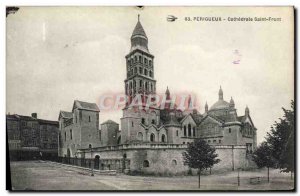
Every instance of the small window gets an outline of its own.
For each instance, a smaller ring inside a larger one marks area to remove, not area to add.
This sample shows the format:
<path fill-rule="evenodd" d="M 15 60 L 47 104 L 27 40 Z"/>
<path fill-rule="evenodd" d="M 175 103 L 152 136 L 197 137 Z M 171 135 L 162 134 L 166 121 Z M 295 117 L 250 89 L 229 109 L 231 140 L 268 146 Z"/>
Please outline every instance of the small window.
<path fill-rule="evenodd" d="M 219 140 L 219 143 L 221 143 L 221 140 Z"/>
<path fill-rule="evenodd" d="M 177 129 L 176 134 L 177 137 L 179 134 Z"/>
<path fill-rule="evenodd" d="M 151 123 L 154 124 L 155 124 L 155 120 L 152 120 Z"/>
<path fill-rule="evenodd" d="M 213 143 L 216 143 L 216 140 L 213 140 Z"/>
<path fill-rule="evenodd" d="M 145 119 L 143 117 L 141 121 L 143 125 L 144 123 L 145 125 Z"/>
<path fill-rule="evenodd" d="M 89 115 L 89 122 L 91 122 L 91 119 Z"/>
<path fill-rule="evenodd" d="M 101 130 L 99 130 L 99 139 L 101 142 Z"/>
<path fill-rule="evenodd" d="M 64 134 L 65 138 L 65 142 L 66 140 L 66 131 Z"/>
<path fill-rule="evenodd" d="M 89 148 L 92 148 L 92 146 L 93 145 L 89 144 Z"/>
<path fill-rule="evenodd" d="M 72 128 L 70 131 L 70 138 L 72 141 Z"/>
<path fill-rule="evenodd" d="M 208 140 L 208 144 L 209 143 L 212 141 Z"/>
<path fill-rule="evenodd" d="M 132 127 L 134 127 L 134 124 L 132 120 Z"/>
<path fill-rule="evenodd" d="M 149 161 L 148 160 L 144 160 L 143 165 L 143 167 L 149 167 Z"/>
<path fill-rule="evenodd" d="M 162 141 L 164 144 L 165 140 L 165 135 L 163 133 L 162 137 Z"/>
<path fill-rule="evenodd" d="M 177 161 L 176 160 L 172 160 L 172 165 L 175 166 L 177 165 Z"/>
<path fill-rule="evenodd" d="M 231 128 L 229 128 L 229 133 L 231 133 Z"/>
<path fill-rule="evenodd" d="M 150 141 L 153 142 L 155 141 L 155 135 L 152 133 L 150 136 Z"/>
<path fill-rule="evenodd" d="M 184 126 L 184 136 L 186 136 L 186 126 Z"/>
<path fill-rule="evenodd" d="M 182 143 L 185 144 L 185 142 Z"/>
<path fill-rule="evenodd" d="M 142 74 L 142 67 L 139 67 L 139 73 Z M 141 82 L 140 85 L 141 87 Z"/>

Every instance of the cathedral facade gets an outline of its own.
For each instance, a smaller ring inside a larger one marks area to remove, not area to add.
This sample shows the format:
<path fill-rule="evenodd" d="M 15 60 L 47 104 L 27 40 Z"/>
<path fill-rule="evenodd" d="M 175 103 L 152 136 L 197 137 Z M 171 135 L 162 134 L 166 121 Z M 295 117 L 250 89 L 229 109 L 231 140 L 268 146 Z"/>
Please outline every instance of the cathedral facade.
<path fill-rule="evenodd" d="M 238 116 L 233 98 L 228 102 L 223 99 L 223 91 L 220 86 L 217 100 L 210 108 L 205 104 L 205 111 L 202 115 L 196 109 L 189 111 L 182 111 L 174 107 L 170 107 L 171 95 L 169 88 L 165 91 L 166 102 L 163 108 L 158 106 L 145 107 L 146 101 L 152 96 L 156 94 L 156 83 L 154 72 L 154 55 L 149 52 L 148 45 L 148 39 L 139 19 L 131 36 L 131 49 L 126 57 L 126 77 L 124 81 L 125 93 L 128 97 L 120 125 L 111 120 L 102 123 L 99 128 L 99 109 L 96 104 L 79 101 L 74 101 L 72 112 L 61 111 L 59 115 L 60 134 L 59 139 L 59 156 L 96 159 L 93 166 L 97 169 L 115 169 L 132 173 L 175 174 L 186 174 L 190 169 L 183 162 L 182 153 L 187 149 L 187 145 L 197 138 L 202 138 L 209 144 L 215 147 L 221 161 L 211 169 L 214 170 L 234 170 L 238 168 L 256 167 L 251 160 L 251 155 L 257 144 L 257 131 L 250 116 L 250 111 L 247 106 L 243 115 Z M 131 104 L 138 96 L 141 101 L 139 106 Z"/>

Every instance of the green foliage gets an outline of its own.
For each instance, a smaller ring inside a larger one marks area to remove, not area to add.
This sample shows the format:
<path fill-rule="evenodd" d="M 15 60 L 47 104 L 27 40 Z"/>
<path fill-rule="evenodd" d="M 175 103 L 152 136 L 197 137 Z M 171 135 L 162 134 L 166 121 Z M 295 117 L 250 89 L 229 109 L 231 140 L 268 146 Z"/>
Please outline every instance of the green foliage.
<path fill-rule="evenodd" d="M 253 159 L 259 168 L 265 167 L 270 168 L 274 167 L 276 163 L 276 159 L 274 158 L 272 154 L 272 150 L 270 146 L 267 142 L 263 142 L 256 150 L 253 154 Z"/>
<path fill-rule="evenodd" d="M 221 160 L 217 159 L 218 155 L 216 153 L 214 148 L 207 144 L 204 140 L 200 139 L 196 139 L 193 143 L 188 145 L 188 147 L 187 151 L 183 153 L 184 164 L 188 165 L 191 168 L 199 169 L 201 171 L 208 168 L 212 167 L 212 166 L 220 161 Z"/>
<path fill-rule="evenodd" d="M 266 141 L 270 147 L 273 158 L 276 160 L 276 164 L 277 168 L 279 168 L 284 172 L 293 172 L 294 170 L 294 161 L 295 163 L 294 154 L 294 132 L 295 124 L 294 117 L 295 119 L 294 112 L 294 101 L 292 101 L 291 104 L 291 110 L 286 110 L 288 109 L 283 108 L 284 114 L 283 118 L 278 119 L 281 121 L 275 122 L 275 124 L 271 127 L 271 131 L 267 134 Z"/>

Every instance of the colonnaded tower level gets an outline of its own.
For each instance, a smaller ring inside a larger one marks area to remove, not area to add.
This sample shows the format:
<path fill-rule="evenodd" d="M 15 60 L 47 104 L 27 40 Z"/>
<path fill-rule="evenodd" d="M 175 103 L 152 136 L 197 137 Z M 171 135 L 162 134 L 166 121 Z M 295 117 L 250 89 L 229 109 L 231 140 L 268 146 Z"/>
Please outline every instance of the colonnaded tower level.
<path fill-rule="evenodd" d="M 146 35 L 145 31 L 141 24 L 140 20 L 138 15 L 138 21 L 131 36 L 131 47 L 130 51 L 128 55 L 126 55 L 127 76 L 125 80 L 125 93 L 129 98 L 127 104 L 131 103 L 132 99 L 139 93 L 142 97 L 144 101 L 149 94 L 155 94 L 156 90 L 156 81 L 154 78 L 154 68 L 153 64 L 154 56 L 149 52 L 148 45 L 148 39 Z"/>

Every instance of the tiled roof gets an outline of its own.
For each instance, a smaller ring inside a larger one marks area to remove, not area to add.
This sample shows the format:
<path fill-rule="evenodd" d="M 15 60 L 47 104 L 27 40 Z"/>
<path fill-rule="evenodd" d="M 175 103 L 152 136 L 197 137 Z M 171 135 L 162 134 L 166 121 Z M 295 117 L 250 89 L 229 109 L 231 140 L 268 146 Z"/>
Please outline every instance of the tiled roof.
<path fill-rule="evenodd" d="M 73 118 L 73 113 L 72 112 L 60 111 L 60 115 L 64 118 Z"/>
<path fill-rule="evenodd" d="M 92 111 L 100 112 L 100 111 L 96 103 L 90 103 L 76 100 L 74 102 L 74 106 L 76 106 L 76 108 L 81 109 Z M 73 108 L 74 110 L 74 107 Z"/>

